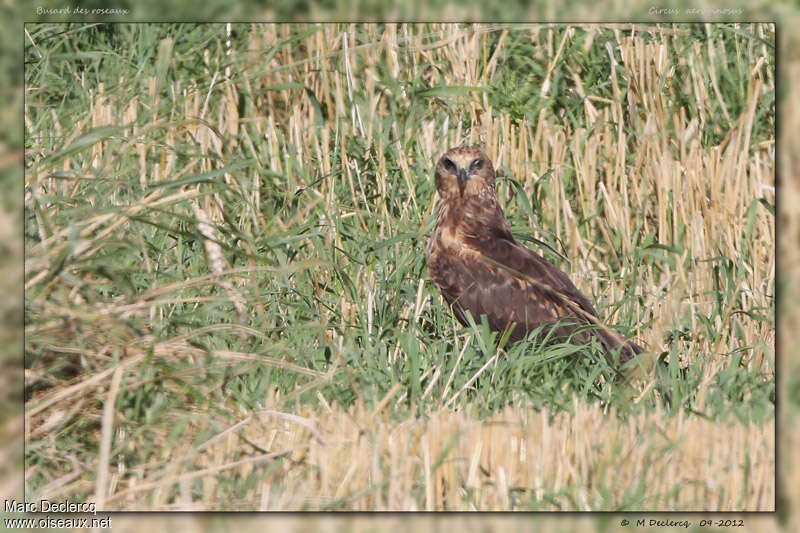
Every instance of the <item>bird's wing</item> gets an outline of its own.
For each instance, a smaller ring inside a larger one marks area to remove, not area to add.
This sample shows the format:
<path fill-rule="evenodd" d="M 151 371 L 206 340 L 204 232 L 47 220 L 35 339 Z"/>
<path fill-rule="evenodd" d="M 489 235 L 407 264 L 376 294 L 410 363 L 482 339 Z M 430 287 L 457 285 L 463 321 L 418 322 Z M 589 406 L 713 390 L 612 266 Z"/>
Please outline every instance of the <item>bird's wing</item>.
<path fill-rule="evenodd" d="M 503 331 L 511 324 L 518 324 L 511 336 L 512 341 L 521 338 L 536 327 L 578 317 L 574 323 L 586 324 L 589 316 L 596 317 L 597 313 L 592 305 L 574 285 L 565 274 L 537 254 L 510 238 L 495 234 L 490 238 L 467 239 L 470 248 L 476 252 L 474 260 L 467 265 L 456 261 L 450 266 L 455 270 L 465 269 L 464 278 L 468 272 L 471 278 L 469 284 L 459 284 L 463 288 L 458 296 L 452 303 L 455 313 L 463 315 L 465 310 L 469 310 L 475 317 L 485 314 L 492 329 Z M 568 335 L 575 327 L 563 326 L 558 333 Z M 589 341 L 586 333 L 579 338 L 581 342 Z"/>
<path fill-rule="evenodd" d="M 592 332 L 584 330 L 576 334 L 576 340 L 588 343 L 590 335 L 595 335 L 608 352 L 621 347 L 620 361 L 624 363 L 643 351 L 641 347 L 608 327 L 598 318 L 598 314 L 589 300 L 578 290 L 565 273 L 528 248 L 518 243 L 511 238 L 496 238 L 483 244 L 479 249 L 486 261 L 501 270 L 505 270 L 509 276 L 521 280 L 521 290 L 516 294 L 501 294 L 511 301 L 509 307 L 515 314 L 512 318 L 525 328 L 519 333 L 523 334 L 547 322 L 547 313 L 537 314 L 538 310 L 545 309 L 556 319 L 548 322 L 561 322 L 568 317 L 578 317 L 578 323 L 595 325 Z M 569 336 L 577 328 L 567 325 L 557 328 L 557 336 Z M 520 319 L 523 313 L 519 309 L 524 309 L 528 314 L 525 320 Z M 492 292 L 492 287 L 486 286 L 483 291 Z"/>

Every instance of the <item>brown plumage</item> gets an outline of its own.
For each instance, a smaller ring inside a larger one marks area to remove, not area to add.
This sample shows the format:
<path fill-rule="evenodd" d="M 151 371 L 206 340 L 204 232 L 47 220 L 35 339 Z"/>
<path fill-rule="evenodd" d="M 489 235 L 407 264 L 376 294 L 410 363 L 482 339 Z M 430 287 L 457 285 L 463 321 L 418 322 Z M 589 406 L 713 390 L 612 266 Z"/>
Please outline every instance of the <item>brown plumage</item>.
<path fill-rule="evenodd" d="M 458 147 L 450 150 L 441 157 L 435 169 L 436 186 L 441 198 L 437 223 L 428 243 L 426 253 L 430 275 L 459 321 L 465 326 L 469 324 L 465 313 L 469 311 L 477 323 L 484 314 L 492 331 L 503 332 L 512 327 L 509 340 L 516 342 L 541 325 L 559 323 L 555 333 L 560 338 L 572 338 L 573 342 L 589 343 L 593 334 L 608 352 L 621 347 L 620 362 L 626 362 L 643 349 L 603 325 L 590 301 L 580 292 L 564 273 L 535 252 L 520 244 L 513 237 L 495 193 L 495 174 L 491 161 L 483 152 L 473 147 Z"/>

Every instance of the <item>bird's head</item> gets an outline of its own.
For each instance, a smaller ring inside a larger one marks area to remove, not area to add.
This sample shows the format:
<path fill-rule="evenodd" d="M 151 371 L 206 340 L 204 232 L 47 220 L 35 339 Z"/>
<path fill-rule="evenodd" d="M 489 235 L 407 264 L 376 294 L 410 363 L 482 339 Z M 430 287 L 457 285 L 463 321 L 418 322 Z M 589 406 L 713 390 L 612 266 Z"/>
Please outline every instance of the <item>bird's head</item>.
<path fill-rule="evenodd" d="M 479 194 L 487 189 L 493 192 L 495 183 L 495 173 L 490 159 L 478 148 L 469 146 L 463 146 L 449 149 L 438 161 L 435 172 L 435 179 L 438 192 L 445 199 Z"/>

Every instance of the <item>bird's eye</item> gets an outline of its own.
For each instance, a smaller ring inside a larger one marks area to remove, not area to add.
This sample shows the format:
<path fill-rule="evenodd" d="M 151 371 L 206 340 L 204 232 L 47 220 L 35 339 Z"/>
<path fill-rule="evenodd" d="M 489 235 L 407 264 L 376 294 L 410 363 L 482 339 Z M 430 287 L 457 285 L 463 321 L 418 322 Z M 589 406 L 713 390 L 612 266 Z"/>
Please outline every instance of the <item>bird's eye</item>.
<path fill-rule="evenodd" d="M 470 171 L 475 171 L 481 169 L 484 163 L 484 159 L 483 158 L 480 158 L 473 160 L 471 164 L 470 165 Z"/>
<path fill-rule="evenodd" d="M 455 164 L 450 158 L 446 157 L 443 160 L 443 165 L 446 170 L 453 173 L 456 173 L 457 169 Z"/>

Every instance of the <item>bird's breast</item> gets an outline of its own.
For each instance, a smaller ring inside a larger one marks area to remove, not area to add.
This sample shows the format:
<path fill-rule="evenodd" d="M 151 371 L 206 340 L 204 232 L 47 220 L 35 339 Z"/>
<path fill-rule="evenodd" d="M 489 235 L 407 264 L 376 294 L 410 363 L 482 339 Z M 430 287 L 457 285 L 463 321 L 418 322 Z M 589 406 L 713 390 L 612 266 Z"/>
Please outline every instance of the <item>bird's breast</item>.
<path fill-rule="evenodd" d="M 474 249 L 466 244 L 463 231 L 456 227 L 445 226 L 437 228 L 432 238 L 434 241 L 433 246 L 436 251 L 448 255 L 456 255 L 460 257 L 469 256 L 475 256 L 480 255 Z"/>

